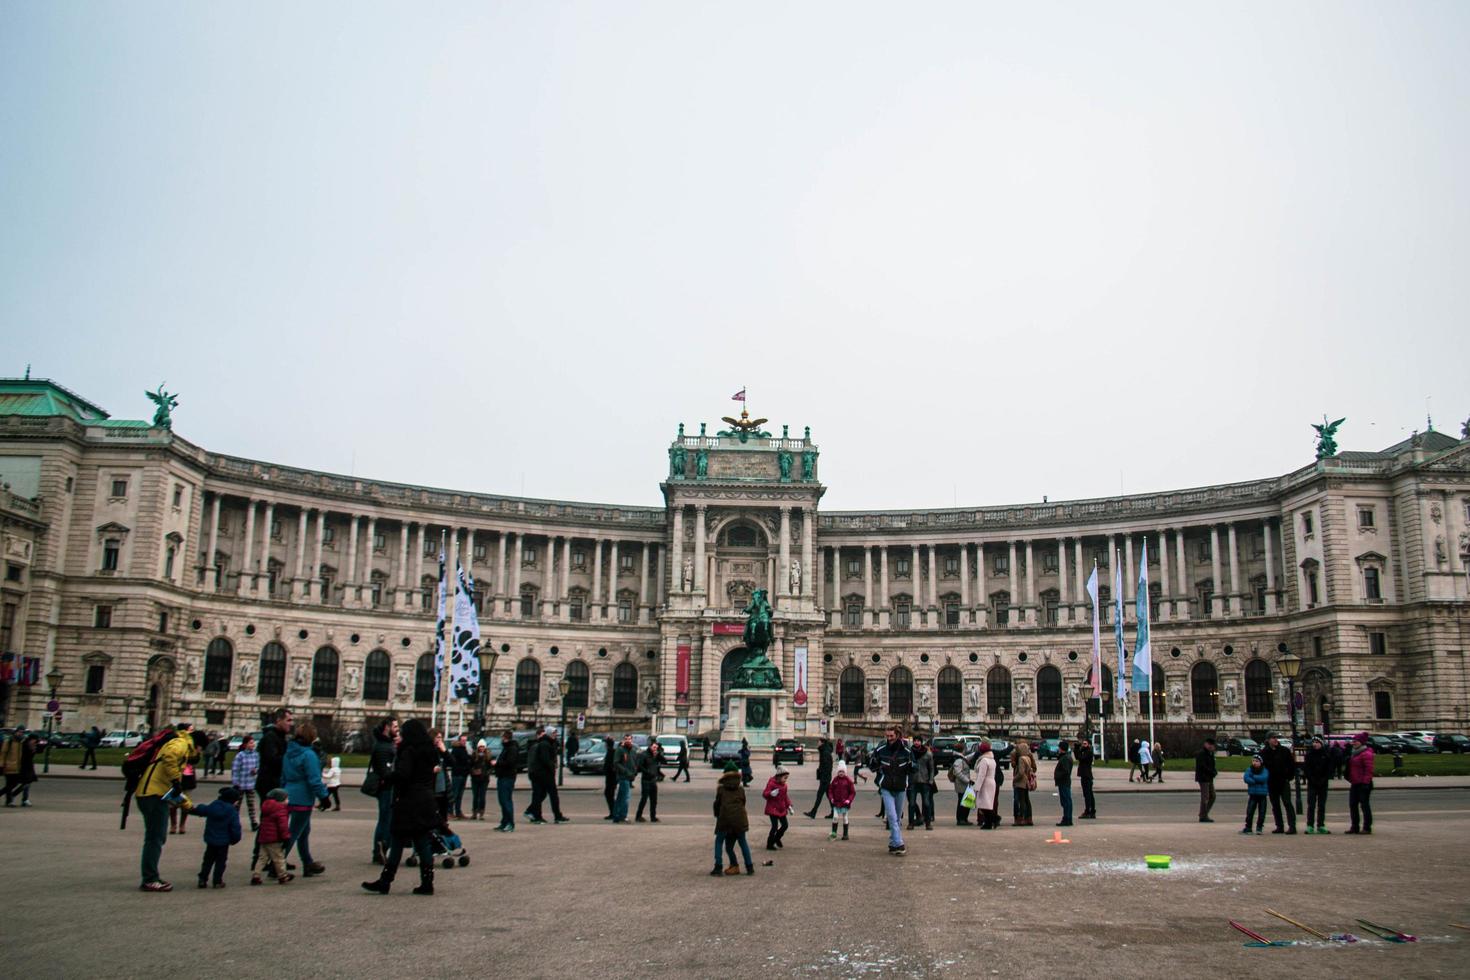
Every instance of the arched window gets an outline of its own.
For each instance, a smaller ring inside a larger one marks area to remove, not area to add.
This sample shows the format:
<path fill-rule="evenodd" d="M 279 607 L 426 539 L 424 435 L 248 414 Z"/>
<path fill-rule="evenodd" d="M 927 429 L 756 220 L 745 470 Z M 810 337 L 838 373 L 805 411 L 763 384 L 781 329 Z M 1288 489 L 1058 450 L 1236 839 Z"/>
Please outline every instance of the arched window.
<path fill-rule="evenodd" d="M 318 649 L 313 659 L 311 689 L 311 698 L 332 699 L 337 697 L 339 662 L 338 652 L 328 645 Z"/>
<path fill-rule="evenodd" d="M 622 662 L 613 671 L 613 691 L 612 706 L 614 710 L 623 711 L 637 710 L 637 698 L 638 670 L 631 663 Z"/>
<path fill-rule="evenodd" d="M 840 714 L 850 716 L 860 716 L 864 714 L 865 687 L 865 678 L 862 669 L 856 666 L 849 666 L 842 671 L 839 683 L 840 705 Z"/>
<path fill-rule="evenodd" d="M 1105 662 L 1101 667 L 1101 699 L 1105 713 L 1110 714 L 1113 701 L 1116 693 L 1113 673 Z M 1092 684 L 1093 678 L 1093 669 L 1089 666 L 1083 685 L 1082 696 L 1088 700 L 1094 697 Z"/>
<path fill-rule="evenodd" d="M 963 702 L 963 678 L 959 670 L 952 666 L 947 666 L 938 674 L 938 711 L 941 716 L 950 717 L 958 717 L 962 714 Z"/>
<path fill-rule="evenodd" d="M 233 647 L 227 639 L 220 637 L 211 641 L 207 647 L 204 666 L 203 687 L 205 692 L 229 693 L 233 663 Z"/>
<path fill-rule="evenodd" d="M 1195 715 L 1199 717 L 1215 717 L 1218 713 L 1218 672 L 1212 663 L 1200 662 L 1195 665 L 1191 672 L 1192 703 Z"/>
<path fill-rule="evenodd" d="M 1062 712 L 1062 674 L 1055 666 L 1047 665 L 1037 673 L 1037 710 L 1039 716 L 1060 716 Z"/>
<path fill-rule="evenodd" d="M 257 692 L 258 696 L 275 697 L 283 695 L 284 691 L 287 663 L 287 654 L 283 644 L 273 641 L 264 646 L 261 653 L 259 666 Z"/>
<path fill-rule="evenodd" d="M 904 717 L 913 713 L 913 676 L 907 668 L 900 666 L 892 670 L 888 679 L 888 697 L 889 713 L 891 717 Z"/>
<path fill-rule="evenodd" d="M 585 662 L 578 660 L 567 664 L 563 675 L 570 685 L 565 701 L 567 709 L 586 709 L 588 705 L 589 675 L 589 669 Z"/>
<path fill-rule="evenodd" d="M 1149 710 L 1149 698 L 1151 693 L 1153 700 L 1153 709 L 1156 717 L 1162 716 L 1166 710 L 1167 699 L 1166 682 L 1164 671 L 1158 663 L 1153 663 L 1151 674 L 1151 692 L 1140 690 L 1137 692 L 1140 717 L 1146 717 Z M 1132 680 L 1130 671 L 1130 682 Z"/>
<path fill-rule="evenodd" d="M 986 693 L 987 713 L 992 716 L 1010 715 L 1012 708 L 1012 676 L 1007 668 L 996 665 L 989 670 L 986 677 Z"/>
<path fill-rule="evenodd" d="M 516 667 L 515 682 L 515 698 L 514 702 L 517 707 L 534 706 L 539 703 L 540 665 L 535 659 L 528 657 L 521 660 Z"/>
<path fill-rule="evenodd" d="M 1247 664 L 1244 674 L 1246 701 L 1246 709 L 1249 714 L 1269 714 L 1272 710 L 1272 695 L 1271 668 L 1264 660 L 1254 659 Z"/>
<path fill-rule="evenodd" d="M 363 687 L 363 697 L 366 702 L 386 703 L 389 693 L 391 666 L 391 659 L 386 651 L 379 649 L 371 652 L 365 660 Z"/>
<path fill-rule="evenodd" d="M 422 704 L 428 704 L 434 701 L 435 687 L 434 653 L 428 652 L 421 655 L 416 664 L 414 688 L 414 702 Z"/>

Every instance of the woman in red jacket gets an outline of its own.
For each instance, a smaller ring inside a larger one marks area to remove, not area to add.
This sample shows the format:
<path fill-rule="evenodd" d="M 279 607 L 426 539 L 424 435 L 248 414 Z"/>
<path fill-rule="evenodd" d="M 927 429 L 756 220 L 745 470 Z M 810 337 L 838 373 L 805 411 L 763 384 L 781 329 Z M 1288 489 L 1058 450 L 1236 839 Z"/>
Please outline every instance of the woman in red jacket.
<path fill-rule="evenodd" d="M 1373 784 L 1375 757 L 1368 740 L 1368 732 L 1359 732 L 1354 738 L 1351 753 L 1347 765 L 1351 825 L 1348 834 L 1371 834 L 1373 821 L 1370 800 Z"/>
<path fill-rule="evenodd" d="M 790 772 L 778 764 L 762 794 L 766 801 L 764 812 L 770 819 L 771 825 L 766 846 L 766 850 L 773 850 L 783 847 L 781 840 L 789 826 L 788 815 L 793 808 L 789 799 L 787 783 Z"/>

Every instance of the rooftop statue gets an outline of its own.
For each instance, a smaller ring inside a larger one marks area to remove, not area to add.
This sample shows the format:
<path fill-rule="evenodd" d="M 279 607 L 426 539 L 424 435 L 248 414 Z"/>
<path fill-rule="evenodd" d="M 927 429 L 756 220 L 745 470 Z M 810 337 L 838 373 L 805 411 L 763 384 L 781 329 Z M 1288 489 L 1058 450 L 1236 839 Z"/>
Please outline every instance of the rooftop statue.
<path fill-rule="evenodd" d="M 772 609 L 767 599 L 767 592 L 763 589 L 756 589 L 752 594 L 752 598 L 743 611 L 747 618 L 742 638 L 747 652 L 746 659 L 737 670 L 733 687 L 740 689 L 758 689 L 777 690 L 783 687 L 778 669 L 765 653 L 773 641 L 772 622 Z"/>
<path fill-rule="evenodd" d="M 760 426 L 767 422 L 767 418 L 750 419 L 747 409 L 743 408 L 739 418 L 723 417 L 722 421 L 728 424 L 731 428 L 717 433 L 717 435 L 738 438 L 740 442 L 745 443 L 752 436 L 764 438 L 770 438 L 770 433 L 761 430 Z"/>
<path fill-rule="evenodd" d="M 157 406 L 152 422 L 153 426 L 171 429 L 171 410 L 177 406 L 178 400 L 176 393 L 168 393 L 162 383 L 157 391 L 145 391 L 146 396 Z"/>
<path fill-rule="evenodd" d="M 1318 433 L 1318 440 L 1316 455 L 1318 459 L 1331 457 L 1337 454 L 1337 444 L 1334 437 L 1339 426 L 1344 422 L 1345 417 L 1329 423 L 1324 413 L 1324 421 L 1322 425 L 1312 424 L 1312 428 Z"/>

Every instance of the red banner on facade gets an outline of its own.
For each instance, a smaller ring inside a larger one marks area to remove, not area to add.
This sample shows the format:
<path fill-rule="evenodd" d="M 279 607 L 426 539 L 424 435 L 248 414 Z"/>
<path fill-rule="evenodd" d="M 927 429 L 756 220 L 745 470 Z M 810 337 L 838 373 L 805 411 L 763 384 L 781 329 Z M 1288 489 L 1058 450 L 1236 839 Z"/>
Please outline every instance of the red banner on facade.
<path fill-rule="evenodd" d="M 725 623 L 717 622 L 713 624 L 713 635 L 743 635 L 744 629 L 744 623 Z"/>
<path fill-rule="evenodd" d="M 691 658 L 691 646 L 687 643 L 678 643 L 676 650 L 676 700 L 680 702 L 687 702 L 689 694 Z"/>

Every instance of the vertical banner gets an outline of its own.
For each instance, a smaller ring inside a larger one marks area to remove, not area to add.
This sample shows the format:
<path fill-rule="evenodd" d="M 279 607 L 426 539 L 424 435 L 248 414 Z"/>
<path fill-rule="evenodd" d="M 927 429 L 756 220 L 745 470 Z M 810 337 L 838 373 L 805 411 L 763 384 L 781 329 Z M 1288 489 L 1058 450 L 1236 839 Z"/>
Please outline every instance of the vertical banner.
<path fill-rule="evenodd" d="M 807 690 L 808 672 L 808 648 L 806 643 L 795 645 L 794 652 L 795 691 L 793 699 L 794 706 L 805 707 L 808 700 Z"/>
<path fill-rule="evenodd" d="M 689 638 L 681 636 L 677 639 L 676 654 L 676 702 L 687 703 L 689 695 L 691 664 L 691 644 Z"/>

